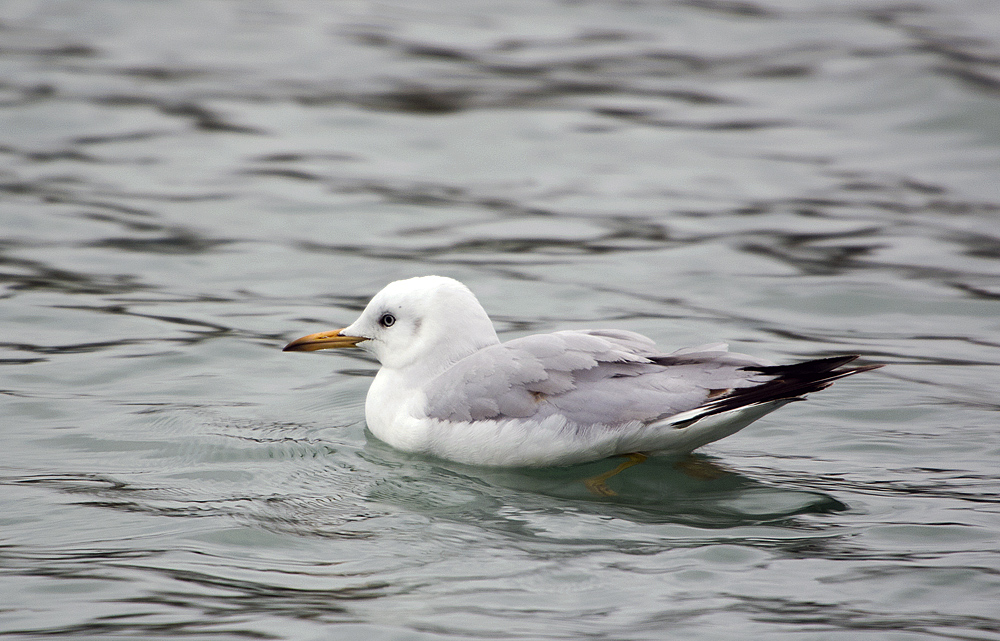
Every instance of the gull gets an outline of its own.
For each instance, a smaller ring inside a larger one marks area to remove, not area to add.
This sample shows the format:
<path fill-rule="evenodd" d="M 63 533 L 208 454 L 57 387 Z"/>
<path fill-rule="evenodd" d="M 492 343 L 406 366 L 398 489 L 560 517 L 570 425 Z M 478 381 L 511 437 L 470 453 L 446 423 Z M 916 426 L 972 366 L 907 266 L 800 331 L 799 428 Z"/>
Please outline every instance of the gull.
<path fill-rule="evenodd" d="M 844 355 L 784 365 L 729 351 L 724 342 L 664 352 L 642 334 L 616 329 L 581 329 L 531 335 L 501 343 L 488 315 L 473 293 L 459 281 L 442 276 L 423 276 L 390 283 L 372 298 L 358 319 L 346 328 L 307 335 L 286 345 L 284 351 L 310 351 L 357 346 L 382 364 L 368 391 L 365 406 L 366 424 L 373 435 L 397 449 L 473 465 L 504 467 L 566 466 L 625 454 L 630 459 L 613 473 L 653 455 L 680 455 L 733 434 L 772 411 L 830 385 L 835 380 L 882 366 L 878 364 L 847 367 L 858 355 Z M 591 488 L 607 495 L 601 478 Z"/>

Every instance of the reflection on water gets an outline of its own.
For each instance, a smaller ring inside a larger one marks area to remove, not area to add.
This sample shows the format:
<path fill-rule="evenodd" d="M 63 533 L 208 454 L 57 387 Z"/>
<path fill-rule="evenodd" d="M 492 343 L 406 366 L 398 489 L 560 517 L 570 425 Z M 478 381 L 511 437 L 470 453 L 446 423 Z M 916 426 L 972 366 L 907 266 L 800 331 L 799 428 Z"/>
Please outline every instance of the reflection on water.
<path fill-rule="evenodd" d="M 998 149 L 1000 24 L 993 4 L 974 0 L 877 5 L 863 2 L 437 3 L 433 8 L 359 3 L 82 3 L 9 3 L 0 10 L 0 361 L 5 455 L 0 463 L 0 570 L 7 580 L 0 635 L 162 638 L 662 638 L 664 634 L 731 639 L 734 624 L 749 638 L 993 638 L 1000 635 L 995 396 L 1000 308 Z M 615 460 L 550 471 L 471 468 L 397 453 L 365 435 L 363 398 L 375 365 L 361 353 L 290 360 L 279 348 L 291 337 L 347 323 L 388 280 L 430 272 L 458 277 L 479 295 L 504 338 L 568 327 L 615 326 L 652 335 L 665 349 L 726 339 L 747 352 L 779 361 L 857 351 L 891 366 L 794 404 L 688 460 L 651 460 L 612 479 L 614 498 L 594 497 L 580 481 L 616 464 Z"/>

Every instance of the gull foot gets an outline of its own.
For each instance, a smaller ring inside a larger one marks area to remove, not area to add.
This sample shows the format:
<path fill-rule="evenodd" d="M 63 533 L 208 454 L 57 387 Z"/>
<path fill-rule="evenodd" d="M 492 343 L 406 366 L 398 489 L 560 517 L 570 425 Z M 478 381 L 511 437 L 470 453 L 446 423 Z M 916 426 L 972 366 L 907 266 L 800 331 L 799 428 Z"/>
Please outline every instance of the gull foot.
<path fill-rule="evenodd" d="M 584 484 L 591 493 L 601 496 L 615 496 L 618 494 L 606 485 L 606 481 L 612 477 L 631 467 L 639 464 L 647 460 L 648 456 L 637 452 L 624 455 L 623 456 L 628 459 L 609 471 L 583 480 Z"/>
<path fill-rule="evenodd" d="M 707 460 L 688 456 L 678 461 L 674 465 L 675 468 L 690 477 L 701 480 L 715 480 L 734 473 L 724 467 Z"/>

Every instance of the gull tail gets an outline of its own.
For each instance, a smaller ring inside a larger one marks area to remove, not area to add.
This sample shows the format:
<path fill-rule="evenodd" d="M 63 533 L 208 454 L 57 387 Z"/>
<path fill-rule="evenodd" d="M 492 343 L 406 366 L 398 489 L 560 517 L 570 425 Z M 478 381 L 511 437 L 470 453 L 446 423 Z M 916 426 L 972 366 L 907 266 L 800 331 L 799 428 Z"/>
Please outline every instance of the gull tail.
<path fill-rule="evenodd" d="M 859 355 L 843 355 L 787 365 L 765 366 L 748 366 L 740 369 L 775 377 L 758 385 L 732 389 L 710 400 L 698 407 L 672 416 L 670 422 L 676 428 L 684 428 L 706 417 L 732 411 L 766 404 L 775 407 L 796 400 L 803 400 L 804 395 L 824 389 L 837 380 L 854 374 L 879 368 L 884 365 L 877 364 L 843 367 L 859 357 Z"/>

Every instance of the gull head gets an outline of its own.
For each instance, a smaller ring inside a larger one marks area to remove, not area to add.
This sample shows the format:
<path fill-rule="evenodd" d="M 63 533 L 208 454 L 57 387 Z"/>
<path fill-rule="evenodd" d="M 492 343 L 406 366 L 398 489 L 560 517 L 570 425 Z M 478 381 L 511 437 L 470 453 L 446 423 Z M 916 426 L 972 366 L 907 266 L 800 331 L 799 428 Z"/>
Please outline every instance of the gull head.
<path fill-rule="evenodd" d="M 443 368 L 472 353 L 499 342 L 491 321 L 473 293 L 458 280 L 437 276 L 424 276 L 392 282 L 374 296 L 356 321 L 343 329 L 317 333 L 302 337 L 288 344 L 284 351 L 308 351 L 355 346 L 372 354 L 385 368 L 398 369 L 434 365 Z"/>

